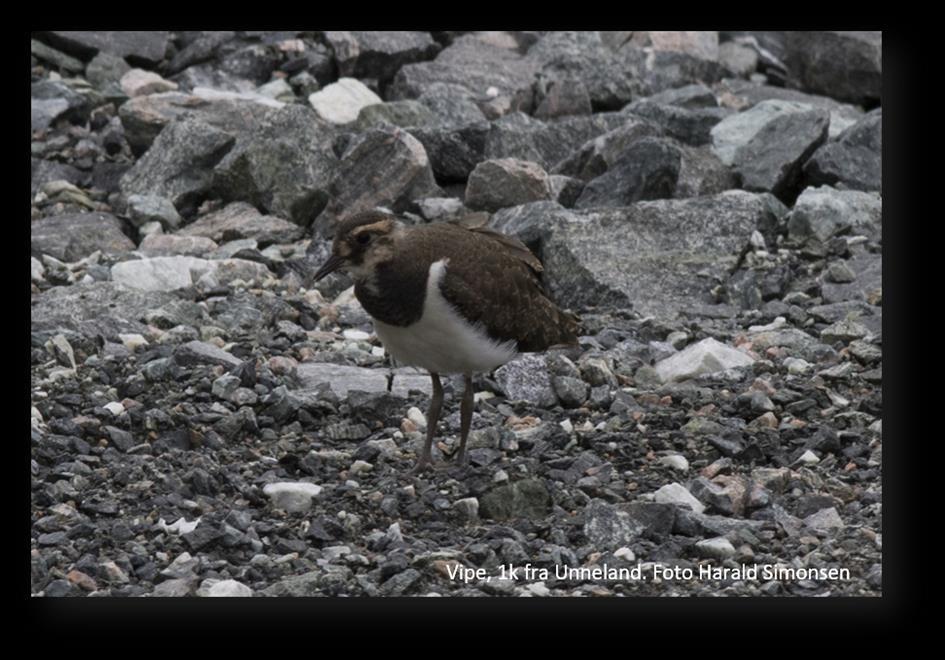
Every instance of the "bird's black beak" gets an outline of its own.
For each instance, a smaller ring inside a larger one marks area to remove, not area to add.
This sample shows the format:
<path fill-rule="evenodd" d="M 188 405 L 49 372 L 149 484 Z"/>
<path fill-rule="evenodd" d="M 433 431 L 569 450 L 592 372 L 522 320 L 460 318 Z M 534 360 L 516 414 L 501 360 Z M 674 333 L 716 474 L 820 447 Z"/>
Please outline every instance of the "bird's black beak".
<path fill-rule="evenodd" d="M 338 269 L 344 264 L 345 259 L 339 255 L 333 254 L 317 272 L 314 276 L 313 283 L 317 282 Z"/>

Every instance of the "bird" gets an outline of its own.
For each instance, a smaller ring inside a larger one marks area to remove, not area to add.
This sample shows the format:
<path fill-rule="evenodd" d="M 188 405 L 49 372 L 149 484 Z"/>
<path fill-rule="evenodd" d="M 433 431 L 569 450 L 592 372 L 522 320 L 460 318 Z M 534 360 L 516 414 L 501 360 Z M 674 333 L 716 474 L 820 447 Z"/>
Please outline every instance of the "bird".
<path fill-rule="evenodd" d="M 459 220 L 410 225 L 383 208 L 352 213 L 336 225 L 329 258 L 314 275 L 313 284 L 340 269 L 354 280 L 354 295 L 373 320 L 376 335 L 395 362 L 424 369 L 431 375 L 432 389 L 424 447 L 411 473 L 416 474 L 433 467 L 431 449 L 443 401 L 442 375 L 463 374 L 465 389 L 461 402 L 459 447 L 456 453 L 457 466 L 468 466 L 466 447 L 474 404 L 473 373 L 488 373 L 523 353 L 577 345 L 581 317 L 559 308 L 547 295 L 541 282 L 542 264 L 522 241 L 485 226 L 483 214 Z"/>

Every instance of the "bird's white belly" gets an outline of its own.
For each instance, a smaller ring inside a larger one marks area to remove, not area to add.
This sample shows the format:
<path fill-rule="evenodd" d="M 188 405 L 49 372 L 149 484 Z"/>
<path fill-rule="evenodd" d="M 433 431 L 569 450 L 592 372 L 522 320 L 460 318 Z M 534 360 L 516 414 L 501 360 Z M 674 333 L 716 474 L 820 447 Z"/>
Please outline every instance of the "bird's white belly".
<path fill-rule="evenodd" d="M 515 340 L 501 343 L 489 338 L 484 329 L 471 324 L 456 311 L 441 294 L 439 285 L 446 272 L 447 260 L 443 259 L 431 265 L 427 283 L 423 312 L 420 320 L 407 327 L 391 326 L 375 319 L 375 330 L 378 337 L 395 360 L 401 364 L 420 367 L 436 373 L 459 373 L 488 372 L 514 358 L 517 353 Z"/>

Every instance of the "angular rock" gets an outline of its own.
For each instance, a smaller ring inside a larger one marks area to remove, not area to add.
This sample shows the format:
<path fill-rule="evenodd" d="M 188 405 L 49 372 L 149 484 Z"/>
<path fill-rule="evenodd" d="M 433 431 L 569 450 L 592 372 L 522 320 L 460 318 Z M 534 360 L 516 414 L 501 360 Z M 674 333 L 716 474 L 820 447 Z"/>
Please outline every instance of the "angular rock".
<path fill-rule="evenodd" d="M 722 560 L 730 558 L 735 556 L 736 550 L 730 541 L 724 537 L 717 537 L 715 538 L 698 541 L 695 545 L 696 550 L 702 556 Z"/>
<path fill-rule="evenodd" d="M 203 595 L 210 597 L 253 597 L 253 590 L 240 582 L 232 579 L 214 581 L 212 585 L 209 585 L 204 595 L 198 589 L 198 595 Z"/>
<path fill-rule="evenodd" d="M 733 170 L 721 162 L 709 147 L 693 147 L 685 145 L 677 145 L 681 152 L 680 170 L 673 197 L 679 199 L 715 195 L 738 187 L 737 178 Z"/>
<path fill-rule="evenodd" d="M 68 164 L 43 159 L 31 158 L 31 174 L 30 193 L 33 197 L 45 183 L 64 180 L 83 188 L 88 180 L 88 175 L 80 170 Z"/>
<path fill-rule="evenodd" d="M 131 66 L 122 58 L 105 52 L 99 52 L 88 64 L 85 70 L 86 79 L 97 89 L 101 92 L 111 96 L 120 92 L 120 80 L 127 72 L 131 70 Z"/>
<path fill-rule="evenodd" d="M 828 143 L 818 148 L 804 166 L 804 175 L 811 185 L 826 184 L 841 188 L 865 191 L 882 191 L 882 117 L 881 108 L 870 113 L 861 120 L 843 132 L 836 141 Z"/>
<path fill-rule="evenodd" d="M 212 267 L 208 260 L 185 256 L 175 256 L 173 257 L 159 257 L 121 262 L 113 266 L 111 272 L 112 281 L 128 287 L 148 291 L 171 291 L 192 286 L 194 281 Z"/>
<path fill-rule="evenodd" d="M 454 40 L 452 44 L 440 52 L 433 61 L 405 64 L 395 75 L 389 91 L 390 98 L 394 100 L 417 98 L 433 84 L 442 83 L 461 85 L 479 97 L 484 97 L 490 88 L 495 88 L 499 95 L 512 97 L 518 92 L 530 87 L 537 66 L 514 50 L 490 44 L 474 35 L 465 35 Z"/>
<path fill-rule="evenodd" d="M 244 239 L 254 239 L 258 247 L 263 248 L 274 243 L 279 244 L 290 243 L 300 239 L 304 234 L 304 229 L 295 224 L 274 216 L 260 214 L 253 206 L 244 202 L 233 202 L 221 209 L 201 217 L 180 231 L 179 236 L 204 237 L 220 243 Z"/>
<path fill-rule="evenodd" d="M 558 163 L 569 157 L 587 141 L 626 124 L 628 117 L 615 113 L 602 113 L 589 116 L 568 117 L 549 123 L 538 121 L 522 113 L 513 113 L 490 123 L 483 154 L 487 158 L 514 158 L 538 163 L 548 171 L 552 171 Z"/>
<path fill-rule="evenodd" d="M 845 524 L 834 507 L 830 507 L 819 511 L 810 515 L 803 519 L 804 524 L 815 531 L 825 533 L 845 527 Z"/>
<path fill-rule="evenodd" d="M 173 122 L 164 128 L 148 150 L 121 179 L 121 190 L 127 196 L 135 194 L 160 196 L 166 198 L 182 213 L 186 215 L 210 192 L 212 180 L 212 170 L 233 146 L 234 138 L 229 134 L 201 121 L 192 119 L 181 119 Z"/>
<path fill-rule="evenodd" d="M 614 165 L 620 156 L 635 142 L 645 137 L 652 137 L 660 134 L 660 129 L 649 121 L 628 115 L 624 124 L 586 142 L 570 156 L 558 163 L 553 172 L 574 177 L 586 182 L 603 174 Z"/>
<path fill-rule="evenodd" d="M 382 103 L 384 101 L 357 79 L 351 78 L 341 78 L 336 82 L 309 96 L 308 101 L 320 119 L 333 124 L 343 124 L 354 122 L 363 108 L 370 105 Z"/>
<path fill-rule="evenodd" d="M 598 551 L 612 551 L 624 546 L 628 546 L 636 541 L 644 530 L 644 525 L 616 506 L 595 498 L 584 509 L 584 524 L 583 531 L 590 544 Z"/>
<path fill-rule="evenodd" d="M 252 133 L 270 112 L 284 105 L 262 96 L 209 94 L 207 90 L 198 90 L 191 94 L 170 92 L 134 98 L 118 107 L 125 137 L 135 154 L 140 155 L 147 150 L 164 127 L 176 118 L 186 116 L 197 119 L 235 136 Z"/>
<path fill-rule="evenodd" d="M 30 251 L 33 256 L 40 257 L 45 254 L 69 263 L 78 261 L 97 251 L 115 254 L 126 252 L 134 249 L 134 243 L 122 232 L 120 219 L 108 213 L 80 213 L 78 214 L 65 214 L 43 218 L 30 222 Z"/>
<path fill-rule="evenodd" d="M 156 73 L 139 69 L 130 69 L 121 77 L 119 84 L 122 91 L 130 98 L 152 94 L 174 91 L 179 87 L 176 83 L 166 80 Z"/>
<path fill-rule="evenodd" d="M 413 200 L 442 195 L 442 191 L 436 185 L 427 155 L 421 143 L 403 130 L 393 129 L 372 129 L 358 136 L 346 150 L 337 167 L 330 186 L 331 200 L 316 221 L 316 230 L 332 228 L 340 217 L 379 206 L 389 208 L 396 213 L 410 208 Z"/>
<path fill-rule="evenodd" d="M 70 110 L 70 105 L 68 101 L 62 98 L 43 99 L 31 98 L 30 103 L 31 131 L 35 132 L 46 129 Z"/>
<path fill-rule="evenodd" d="M 357 390 L 365 392 L 387 392 L 389 369 L 373 369 L 328 363 L 306 362 L 298 365 L 298 374 L 302 389 L 315 390 L 321 387 L 326 387 L 339 397 L 343 398 L 347 396 L 349 391 Z M 429 376 L 412 369 L 394 369 L 392 393 L 404 397 L 412 390 L 418 390 L 429 394 L 432 389 L 431 380 Z"/>
<path fill-rule="evenodd" d="M 874 334 L 880 332 L 882 325 L 881 306 L 875 306 L 877 299 L 881 300 L 882 292 L 882 255 L 866 252 L 858 252 L 852 258 L 847 260 L 846 264 L 852 271 L 854 275 L 853 281 L 848 283 L 835 283 L 823 282 L 821 289 L 823 300 L 825 304 L 841 303 L 848 301 L 865 301 L 871 304 L 874 315 L 862 317 L 859 321 L 869 328 Z"/>
<path fill-rule="evenodd" d="M 714 126 L 710 131 L 712 149 L 722 162 L 728 165 L 734 165 L 737 153 L 743 147 L 747 145 L 769 124 L 782 117 L 792 114 L 810 113 L 814 108 L 809 104 L 774 99 L 762 101 L 744 111 L 729 116 Z"/>
<path fill-rule="evenodd" d="M 465 182 L 473 170 L 484 158 L 486 138 L 490 130 L 490 124 L 484 121 L 458 126 L 450 124 L 424 128 L 411 128 L 410 132 L 422 145 L 428 156 L 432 170 L 437 180 L 444 183 Z"/>
<path fill-rule="evenodd" d="M 711 129 L 732 112 L 727 109 L 718 107 L 710 90 L 700 84 L 681 88 L 690 92 L 684 95 L 680 90 L 669 90 L 653 96 L 635 101 L 622 110 L 622 114 L 630 114 L 645 118 L 662 128 L 665 134 L 675 138 L 684 143 L 695 146 L 705 145 L 711 142 Z M 704 101 L 706 91 L 712 103 Z M 669 94 L 675 91 L 676 97 Z"/>
<path fill-rule="evenodd" d="M 685 487 L 678 483 L 672 483 L 664 486 L 654 492 L 654 501 L 661 504 L 671 504 L 683 508 L 687 508 L 700 515 L 705 510 L 705 506 L 694 497 Z"/>
<path fill-rule="evenodd" d="M 591 99 L 585 84 L 577 78 L 565 77 L 566 78 L 552 80 L 543 86 L 535 101 L 536 108 L 533 115 L 538 119 L 546 120 L 569 115 L 589 115 L 592 111 Z"/>
<path fill-rule="evenodd" d="M 551 185 L 547 173 L 535 163 L 513 159 L 498 159 L 481 162 L 471 173 L 467 184 L 465 206 L 475 210 L 484 210 L 493 212 L 501 208 L 537 201 L 550 199 L 552 195 Z"/>
<path fill-rule="evenodd" d="M 51 64 L 56 67 L 61 71 L 68 72 L 73 74 L 83 72 L 85 65 L 81 61 L 46 45 L 46 44 L 31 38 L 30 43 L 30 53 L 38 59 Z"/>
<path fill-rule="evenodd" d="M 355 125 L 359 131 L 388 124 L 401 127 L 420 127 L 432 125 L 436 122 L 435 115 L 424 105 L 415 99 L 398 101 L 369 105 L 362 108 L 358 115 Z"/>
<path fill-rule="evenodd" d="M 809 91 L 860 104 L 878 101 L 881 97 L 882 67 L 882 31 L 789 31 L 785 33 L 785 63 L 793 76 Z"/>
<path fill-rule="evenodd" d="M 656 51 L 668 51 L 684 53 L 706 60 L 717 60 L 719 55 L 719 36 L 717 31 L 635 31 L 630 41 L 631 44 L 640 47 L 649 47 Z"/>
<path fill-rule="evenodd" d="M 784 114 L 767 123 L 745 144 L 738 149 L 733 160 L 735 171 L 741 176 L 743 188 L 750 191 L 771 192 L 784 201 L 790 199 L 798 194 L 801 181 L 801 168 L 818 147 L 826 141 L 829 121 L 829 115 L 823 110 L 813 109 L 809 111 Z"/>
<path fill-rule="evenodd" d="M 480 498 L 480 516 L 485 519 L 506 520 L 518 518 L 543 519 L 551 513 L 552 501 L 546 485 L 542 479 L 531 478 L 514 482 L 510 484 L 494 488 Z"/>
<path fill-rule="evenodd" d="M 440 48 L 428 32 L 412 31 L 354 31 L 343 33 L 325 31 L 325 38 L 334 48 L 341 75 L 359 78 L 373 78 L 383 83 L 392 79 L 399 69 L 406 64 L 431 59 Z"/>
<path fill-rule="evenodd" d="M 604 174 L 588 182 L 575 204 L 575 208 L 616 207 L 627 206 L 639 201 L 673 197 L 680 171 L 681 152 L 671 141 L 661 138 L 643 137 L 633 142 Z"/>
<path fill-rule="evenodd" d="M 140 229 L 145 224 L 156 221 L 161 223 L 164 228 L 175 229 L 180 226 L 182 220 L 171 202 L 165 198 L 154 195 L 143 195 L 133 194 L 127 198 L 127 214 L 132 223 Z"/>
<path fill-rule="evenodd" d="M 263 489 L 264 494 L 270 498 L 274 507 L 292 513 L 302 512 L 310 510 L 312 506 L 312 499 L 321 493 L 322 487 L 308 482 L 277 482 L 268 484 Z"/>
<path fill-rule="evenodd" d="M 217 249 L 217 244 L 211 239 L 199 236 L 189 236 L 162 234 L 150 234 L 143 239 L 138 248 L 139 252 L 149 256 L 173 256 L 177 255 L 197 257 L 205 256 Z"/>
<path fill-rule="evenodd" d="M 152 67 L 165 58 L 171 35 L 165 31 L 50 31 L 48 35 L 50 43 L 85 60 L 91 59 L 97 52 L 105 52 L 128 60 L 133 63 L 138 62 Z"/>
<path fill-rule="evenodd" d="M 300 105 L 290 105 L 270 112 L 254 132 L 240 137 L 231 151 L 216 165 L 213 175 L 214 188 L 222 198 L 228 201 L 244 201 L 302 226 L 307 226 L 327 203 L 329 183 L 339 163 L 330 146 L 333 134 L 329 125 L 318 119 L 312 111 Z"/>
<path fill-rule="evenodd" d="M 178 346 L 173 353 L 174 361 L 181 366 L 218 365 L 229 368 L 236 367 L 242 363 L 238 358 L 212 344 L 195 340 Z"/>
<path fill-rule="evenodd" d="M 495 379 L 505 396 L 511 400 L 522 400 L 544 408 L 556 405 L 557 399 L 546 364 L 545 355 L 527 353 L 520 356 L 497 369 L 494 374 Z"/>
<path fill-rule="evenodd" d="M 882 224 L 882 199 L 878 193 L 837 190 L 829 186 L 806 188 L 798 198 L 788 218 L 788 233 L 790 238 L 801 241 L 808 240 L 821 243 L 825 243 L 835 236 L 849 232 L 874 236 L 881 232 Z"/>
<path fill-rule="evenodd" d="M 750 366 L 755 359 L 734 348 L 720 342 L 710 337 L 689 346 L 678 353 L 656 363 L 655 367 L 656 372 L 664 383 L 680 381 L 733 368 Z"/>
<path fill-rule="evenodd" d="M 460 85 L 445 83 L 435 83 L 427 87 L 417 100 L 431 111 L 438 124 L 458 127 L 485 122 L 486 118 L 475 101 L 476 97 L 469 89 Z"/>
<path fill-rule="evenodd" d="M 521 239 L 541 256 L 544 265 L 543 280 L 558 305 L 580 309 L 589 305 L 632 307 L 645 314 L 667 319 L 710 301 L 711 277 L 724 277 L 752 232 L 777 221 L 778 205 L 770 196 L 729 190 L 716 196 L 685 200 L 662 200 L 637 203 L 625 208 L 576 211 L 570 212 L 558 206 L 540 202 L 501 211 L 491 219 L 491 226 Z M 706 218 L 716 219 L 713 223 L 706 223 Z"/>

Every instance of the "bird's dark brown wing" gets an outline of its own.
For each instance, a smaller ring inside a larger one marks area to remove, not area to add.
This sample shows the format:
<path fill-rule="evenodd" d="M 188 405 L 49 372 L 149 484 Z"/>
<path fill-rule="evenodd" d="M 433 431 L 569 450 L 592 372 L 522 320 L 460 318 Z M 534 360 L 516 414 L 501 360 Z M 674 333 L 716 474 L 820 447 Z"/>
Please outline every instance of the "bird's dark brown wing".
<path fill-rule="evenodd" d="M 443 223 L 424 227 L 432 240 L 435 236 L 437 245 L 450 245 L 438 258 L 447 257 L 449 261 L 441 287 L 442 294 L 461 314 L 474 323 L 481 323 L 492 338 L 501 341 L 515 340 L 519 351 L 528 352 L 545 350 L 551 346 L 576 343 L 578 318 L 559 309 L 543 292 L 539 278 L 542 267 L 536 256 L 518 240 L 483 227 L 466 227 L 456 224 Z"/>

